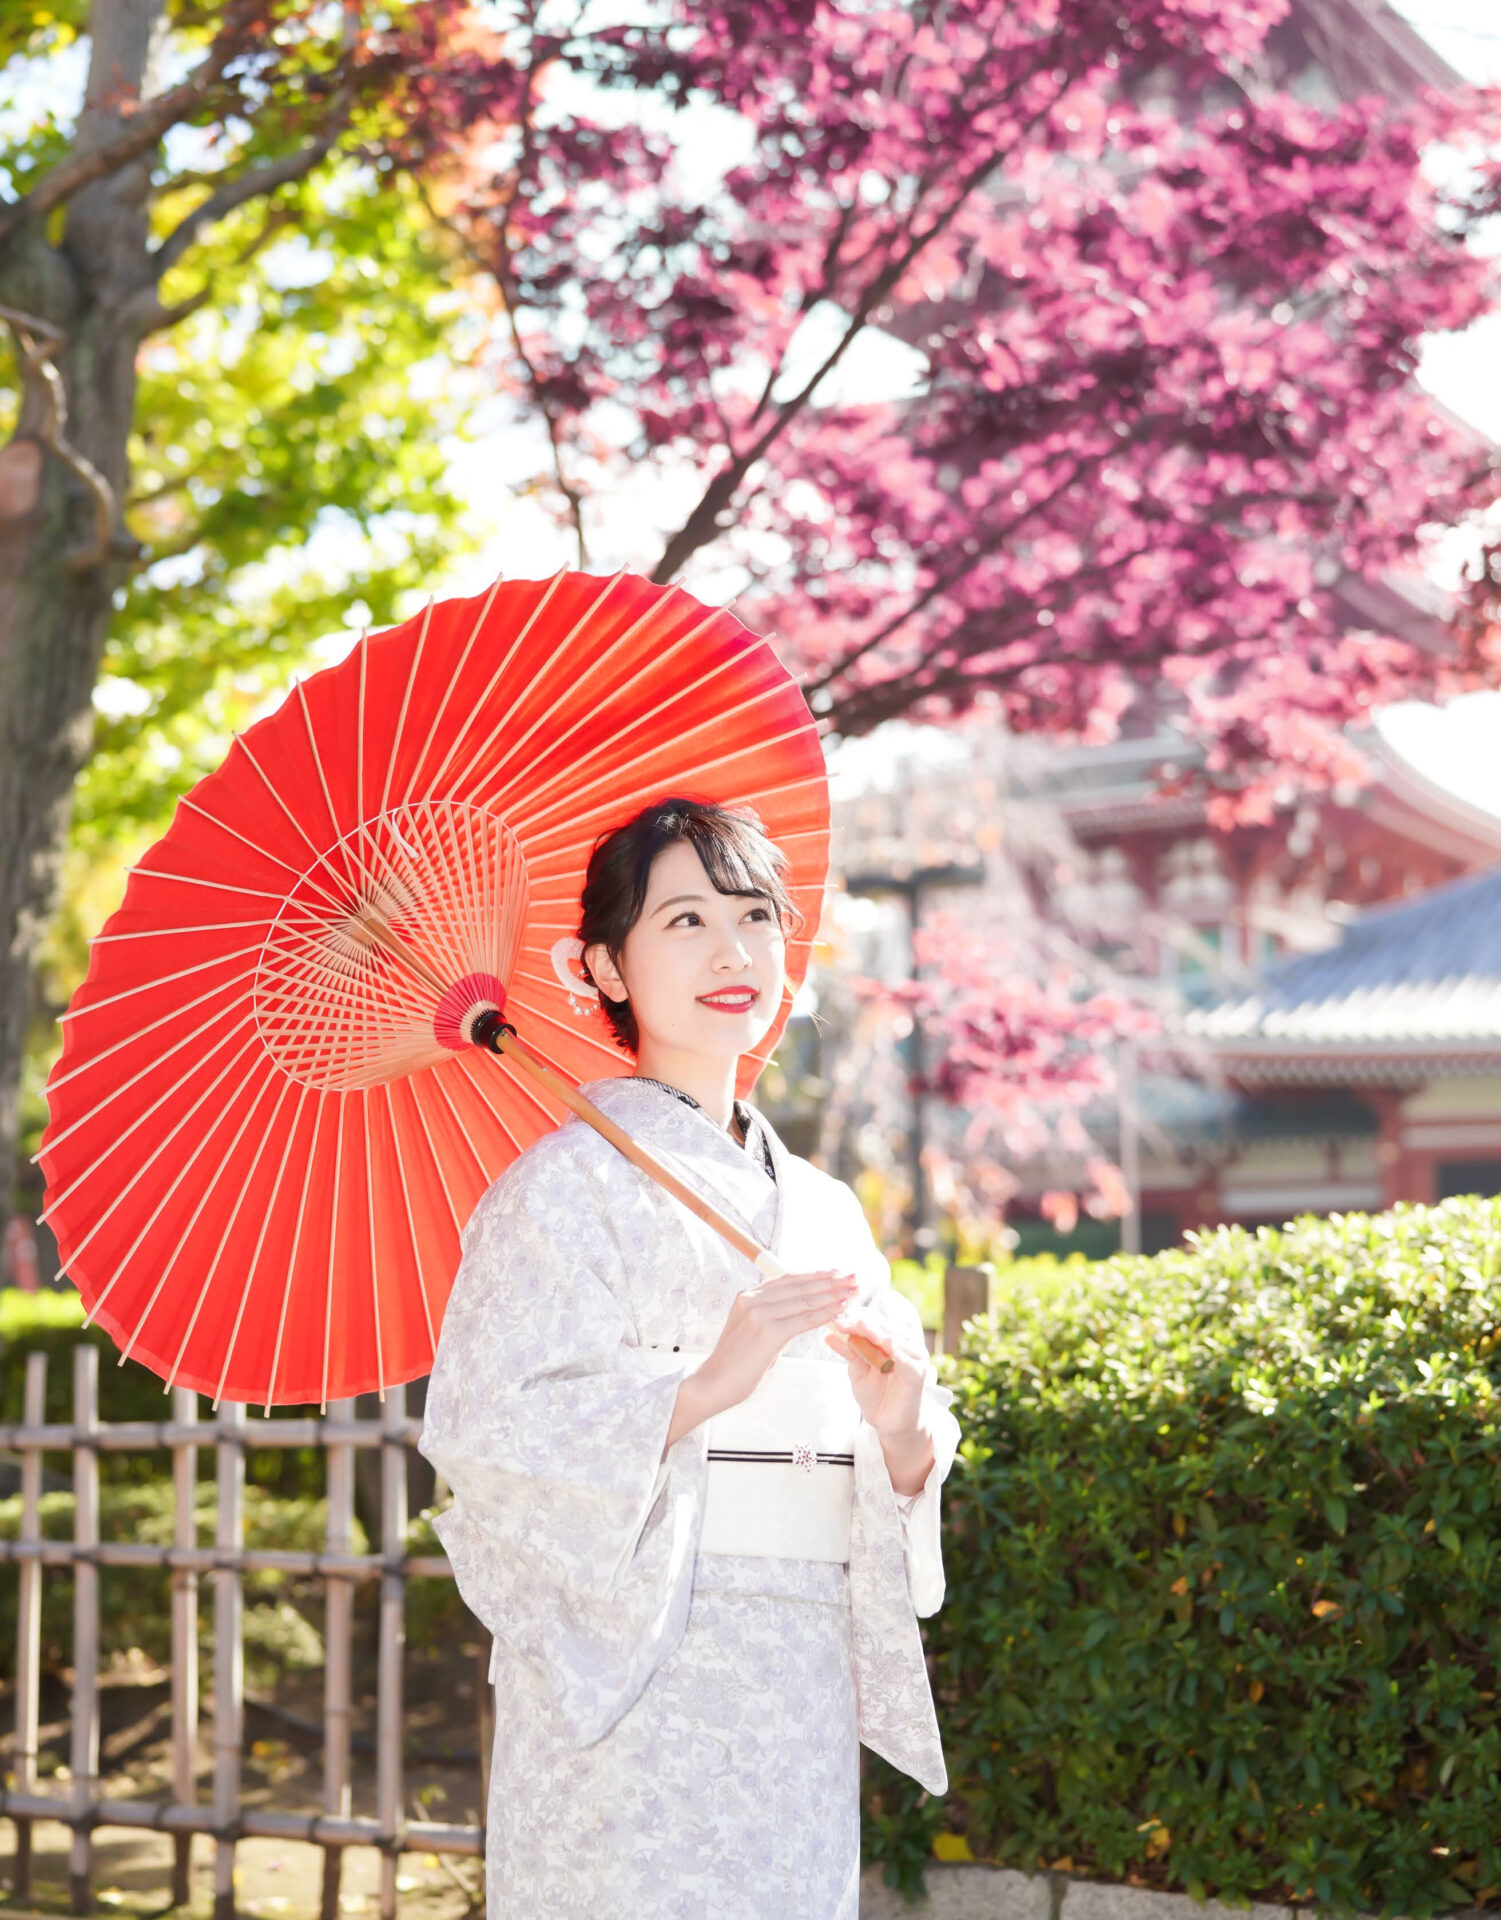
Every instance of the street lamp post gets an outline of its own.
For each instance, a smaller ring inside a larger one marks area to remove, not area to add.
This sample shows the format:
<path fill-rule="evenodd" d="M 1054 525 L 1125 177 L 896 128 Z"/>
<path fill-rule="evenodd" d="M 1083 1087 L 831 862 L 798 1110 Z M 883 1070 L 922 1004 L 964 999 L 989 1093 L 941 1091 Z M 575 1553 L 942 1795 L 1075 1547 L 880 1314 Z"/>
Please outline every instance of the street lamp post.
<path fill-rule="evenodd" d="M 846 892 L 861 897 L 898 896 L 906 903 L 908 923 L 908 978 L 915 983 L 920 973 L 916 938 L 920 924 L 922 894 L 926 891 L 978 885 L 986 878 L 983 864 L 944 864 L 909 869 L 859 871 L 845 877 Z M 925 1140 L 925 1109 L 923 1083 L 926 1071 L 925 1041 L 921 1022 L 914 1008 L 909 1043 L 911 1106 L 908 1133 L 909 1180 L 910 1184 L 909 1228 L 914 1253 L 921 1258 L 927 1229 L 927 1186 L 923 1163 Z"/>
<path fill-rule="evenodd" d="M 1142 1251 L 1139 1079 L 1137 1047 L 1133 1039 L 1127 1038 L 1120 1042 L 1117 1058 L 1117 1087 L 1120 1169 L 1128 1200 L 1128 1209 L 1121 1222 L 1122 1252 L 1137 1255 Z"/>

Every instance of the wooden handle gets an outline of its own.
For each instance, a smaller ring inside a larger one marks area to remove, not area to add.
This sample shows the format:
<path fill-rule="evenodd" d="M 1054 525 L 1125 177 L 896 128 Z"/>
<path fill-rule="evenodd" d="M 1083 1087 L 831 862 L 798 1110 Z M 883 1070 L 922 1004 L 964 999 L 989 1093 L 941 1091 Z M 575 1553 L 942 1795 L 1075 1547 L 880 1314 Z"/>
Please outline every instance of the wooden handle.
<path fill-rule="evenodd" d="M 758 1266 L 765 1249 L 687 1184 L 555 1071 L 533 1056 L 512 1032 L 500 1026 L 486 1041 L 491 1051 L 502 1053 L 534 1077 L 580 1118 L 595 1129 L 642 1172 L 661 1186 L 746 1258 Z M 844 1338 L 870 1363 L 886 1374 L 894 1368 L 894 1359 L 889 1352 L 857 1333 L 847 1333 Z"/>

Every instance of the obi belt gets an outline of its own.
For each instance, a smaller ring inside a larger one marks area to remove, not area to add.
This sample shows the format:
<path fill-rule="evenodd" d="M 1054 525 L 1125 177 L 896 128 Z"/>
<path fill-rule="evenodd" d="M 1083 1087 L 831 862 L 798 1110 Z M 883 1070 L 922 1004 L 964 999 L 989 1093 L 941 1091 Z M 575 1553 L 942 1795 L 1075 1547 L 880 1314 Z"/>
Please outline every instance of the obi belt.
<path fill-rule="evenodd" d="M 704 1518 L 697 1550 L 704 1553 L 849 1562 L 854 1486 L 854 1447 L 861 1416 L 844 1364 L 781 1356 L 745 1400 L 708 1420 Z M 685 1365 L 691 1371 L 708 1357 L 707 1350 L 647 1346 L 637 1350 L 641 1359 L 666 1371 Z"/>

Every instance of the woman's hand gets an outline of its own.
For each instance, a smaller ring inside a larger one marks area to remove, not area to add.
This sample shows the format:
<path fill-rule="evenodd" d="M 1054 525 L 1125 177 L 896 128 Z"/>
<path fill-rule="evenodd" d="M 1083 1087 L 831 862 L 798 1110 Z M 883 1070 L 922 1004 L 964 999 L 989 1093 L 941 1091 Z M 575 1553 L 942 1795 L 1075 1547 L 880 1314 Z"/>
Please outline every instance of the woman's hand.
<path fill-rule="evenodd" d="M 879 1434 L 895 1492 L 906 1495 L 920 1491 L 934 1462 L 931 1438 L 921 1421 L 922 1399 L 928 1371 L 927 1347 L 905 1330 L 854 1317 L 825 1332 L 825 1342 L 847 1360 L 853 1393 L 865 1421 Z M 879 1347 L 889 1350 L 894 1361 L 892 1371 L 884 1374 L 858 1353 L 845 1335 L 860 1332 Z"/>
<path fill-rule="evenodd" d="M 765 1280 L 736 1294 L 718 1342 L 697 1369 L 682 1381 L 666 1444 L 670 1446 L 694 1425 L 747 1399 L 792 1338 L 830 1323 L 858 1292 L 853 1275 L 825 1270 Z"/>

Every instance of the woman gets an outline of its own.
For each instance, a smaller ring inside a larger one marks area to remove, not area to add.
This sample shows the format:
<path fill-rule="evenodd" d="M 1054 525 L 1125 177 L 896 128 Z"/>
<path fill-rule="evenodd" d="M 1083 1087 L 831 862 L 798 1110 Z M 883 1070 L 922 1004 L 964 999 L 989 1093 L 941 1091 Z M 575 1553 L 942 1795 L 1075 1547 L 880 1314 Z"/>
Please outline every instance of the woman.
<path fill-rule="evenodd" d="M 939 1495 L 959 1434 L 926 1352 L 916 1311 L 895 1291 L 852 1192 L 786 1150 L 762 1115 L 733 1097 L 738 1060 L 764 1038 L 783 999 L 784 935 L 793 917 L 780 855 L 750 819 L 713 805 L 671 798 L 649 808 L 595 847 L 581 901 L 583 964 L 636 1075 L 591 1083 L 589 1097 L 794 1270 L 770 1281 L 587 1126 L 573 1120 L 526 1150 L 481 1199 L 470 1222 L 428 1392 L 422 1448 L 455 1495 L 438 1527 L 466 1602 L 495 1636 L 496 1734 L 487 1823 L 488 1913 L 497 1920 L 850 1920 L 858 1913 L 860 1741 L 940 1794 L 948 1785 L 916 1618 L 942 1604 Z M 883 1374 L 848 1343 L 858 1331 L 895 1359 Z"/>

